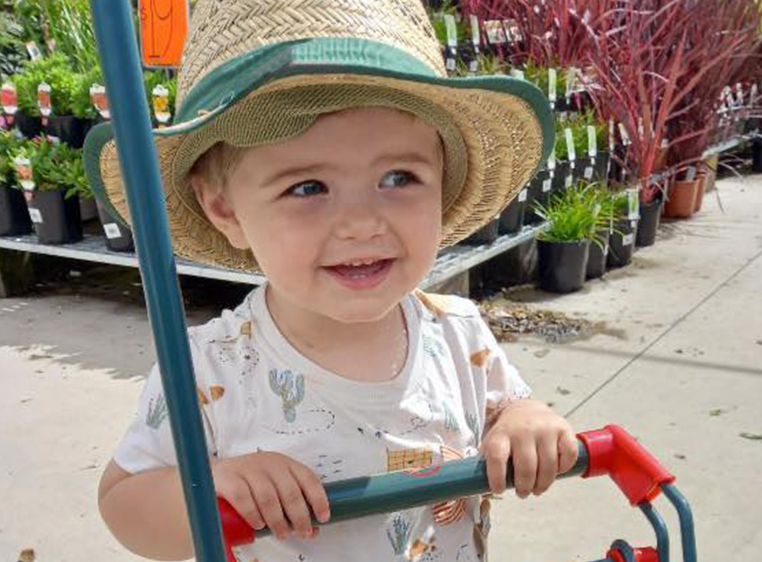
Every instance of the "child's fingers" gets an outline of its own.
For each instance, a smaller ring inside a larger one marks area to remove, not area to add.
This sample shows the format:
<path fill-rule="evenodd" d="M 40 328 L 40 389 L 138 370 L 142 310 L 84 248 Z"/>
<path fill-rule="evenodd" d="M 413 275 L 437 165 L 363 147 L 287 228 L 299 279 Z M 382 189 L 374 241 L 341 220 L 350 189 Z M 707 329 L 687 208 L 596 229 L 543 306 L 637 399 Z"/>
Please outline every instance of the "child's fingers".
<path fill-rule="evenodd" d="M 516 493 L 520 498 L 526 498 L 534 488 L 537 475 L 538 462 L 536 445 L 534 439 L 524 439 L 512 441 L 512 456 L 514 471 L 514 482 Z"/>
<path fill-rule="evenodd" d="M 300 486 L 296 479 L 287 468 L 284 474 L 275 480 L 275 484 L 282 508 L 295 533 L 302 538 L 310 538 L 313 527 L 310 512 Z"/>
<path fill-rule="evenodd" d="M 504 438 L 502 439 L 494 439 L 484 444 L 483 453 L 487 469 L 487 474 L 490 488 L 493 493 L 499 494 L 505 491 L 506 487 L 508 459 L 511 453 L 511 443 L 509 439 Z"/>
<path fill-rule="evenodd" d="M 277 490 L 273 483 L 267 477 L 261 477 L 255 482 L 249 482 L 254 492 L 255 500 L 260 513 L 273 534 L 281 540 L 284 540 L 289 537 L 291 530 L 281 505 L 281 501 Z"/>
<path fill-rule="evenodd" d="M 537 475 L 532 494 L 539 495 L 545 492 L 552 484 L 557 476 L 558 462 L 558 458 L 557 439 L 555 435 L 539 438 L 537 442 Z"/>
<path fill-rule="evenodd" d="M 308 468 L 302 465 L 293 465 L 291 469 L 300 486 L 303 493 L 315 516 L 319 522 L 326 523 L 330 518 L 330 507 L 326 493 L 322 483 L 315 473 Z"/>
<path fill-rule="evenodd" d="M 577 440 L 570 428 L 568 431 L 563 431 L 560 436 L 558 441 L 559 461 L 559 466 L 558 471 L 560 475 L 568 471 L 574 466 L 577 461 L 578 455 L 578 449 Z"/>
<path fill-rule="evenodd" d="M 217 490 L 218 495 L 228 501 L 240 516 L 244 518 L 248 525 L 257 530 L 264 528 L 265 523 L 257 507 L 251 490 L 247 482 L 242 477 L 229 485 Z"/>

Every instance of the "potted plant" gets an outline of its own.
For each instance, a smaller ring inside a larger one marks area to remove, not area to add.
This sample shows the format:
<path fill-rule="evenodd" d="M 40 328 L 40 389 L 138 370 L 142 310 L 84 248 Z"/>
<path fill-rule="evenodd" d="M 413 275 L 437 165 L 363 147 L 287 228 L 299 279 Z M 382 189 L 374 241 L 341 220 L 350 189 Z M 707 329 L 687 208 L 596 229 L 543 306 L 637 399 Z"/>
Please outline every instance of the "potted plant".
<path fill-rule="evenodd" d="M 83 235 L 78 194 L 72 180 L 72 167 L 81 165 L 81 151 L 74 149 L 63 143 L 55 143 L 45 138 L 38 138 L 31 142 L 30 146 L 22 148 L 17 156 L 27 158 L 31 167 L 31 173 L 27 172 L 33 183 L 24 186 L 25 197 L 34 228 L 40 243 L 49 244 L 60 244 L 76 242 L 82 239 Z M 17 177 L 21 180 L 22 169 L 17 165 Z"/>
<path fill-rule="evenodd" d="M 0 236 L 4 236 L 26 234 L 32 231 L 31 223 L 23 195 L 16 181 L 14 155 L 18 151 L 19 142 L 11 131 L 1 131 L 0 136 Z"/>
<path fill-rule="evenodd" d="M 588 204 L 591 210 L 596 216 L 596 232 L 591 241 L 586 273 L 586 279 L 601 278 L 606 270 L 607 259 L 609 251 L 610 238 L 614 221 L 614 201 L 611 193 L 604 184 L 591 184 L 585 193 Z"/>
<path fill-rule="evenodd" d="M 591 239 L 596 239 L 596 232 L 600 226 L 600 216 L 594 212 L 583 185 L 575 185 L 564 191 L 553 195 L 547 205 L 537 204 L 538 212 L 549 225 L 548 229 L 539 234 L 537 238 L 539 281 L 539 287 L 545 291 L 564 293 L 576 291 L 582 288 L 585 280 Z"/>
<path fill-rule="evenodd" d="M 607 257 L 607 268 L 617 268 L 625 266 L 631 262 L 638 228 L 638 221 L 636 211 L 638 207 L 637 189 L 615 191 L 612 196 L 613 216 L 613 226 L 610 231 L 609 251 Z"/>

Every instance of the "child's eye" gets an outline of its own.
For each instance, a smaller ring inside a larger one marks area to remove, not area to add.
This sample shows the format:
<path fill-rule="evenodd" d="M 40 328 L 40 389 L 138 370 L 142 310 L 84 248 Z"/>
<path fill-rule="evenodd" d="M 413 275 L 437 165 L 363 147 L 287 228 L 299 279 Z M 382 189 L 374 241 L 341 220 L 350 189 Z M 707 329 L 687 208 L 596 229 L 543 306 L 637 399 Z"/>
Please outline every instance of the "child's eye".
<path fill-rule="evenodd" d="M 396 188 L 403 187 L 410 183 L 414 183 L 419 180 L 415 175 L 410 172 L 398 170 L 396 170 L 386 174 L 382 180 L 381 183 L 383 187 L 392 187 Z"/>
<path fill-rule="evenodd" d="M 323 183 L 316 181 L 309 181 L 297 184 L 291 187 L 286 191 L 285 195 L 288 195 L 298 197 L 308 197 L 321 194 L 327 192 L 327 188 Z"/>

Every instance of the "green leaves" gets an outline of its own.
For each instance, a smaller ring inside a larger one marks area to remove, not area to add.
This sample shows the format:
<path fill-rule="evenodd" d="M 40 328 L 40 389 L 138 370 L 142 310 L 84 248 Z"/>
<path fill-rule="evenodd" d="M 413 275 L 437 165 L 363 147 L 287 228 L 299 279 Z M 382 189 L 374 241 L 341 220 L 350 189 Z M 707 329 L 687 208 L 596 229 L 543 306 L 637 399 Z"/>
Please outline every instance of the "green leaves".
<path fill-rule="evenodd" d="M 553 195 L 547 205 L 536 204 L 537 213 L 550 224 L 549 229 L 538 235 L 538 239 L 553 242 L 578 242 L 587 239 L 599 244 L 598 231 L 610 228 L 613 209 L 610 195 L 604 190 L 599 189 L 597 185 L 581 182 L 560 193 Z"/>
<path fill-rule="evenodd" d="M 48 191 L 65 190 L 67 198 L 75 194 L 87 198 L 93 196 L 86 177 L 82 157 L 82 150 L 71 148 L 64 143 L 54 143 L 43 137 L 21 144 L 12 156 L 22 156 L 28 158 L 32 166 L 34 182 L 40 191 Z"/>
<path fill-rule="evenodd" d="M 0 184 L 11 184 L 16 182 L 15 171 L 14 155 L 18 149 L 20 141 L 16 139 L 13 133 L 9 131 L 2 131 L 0 134 Z"/>

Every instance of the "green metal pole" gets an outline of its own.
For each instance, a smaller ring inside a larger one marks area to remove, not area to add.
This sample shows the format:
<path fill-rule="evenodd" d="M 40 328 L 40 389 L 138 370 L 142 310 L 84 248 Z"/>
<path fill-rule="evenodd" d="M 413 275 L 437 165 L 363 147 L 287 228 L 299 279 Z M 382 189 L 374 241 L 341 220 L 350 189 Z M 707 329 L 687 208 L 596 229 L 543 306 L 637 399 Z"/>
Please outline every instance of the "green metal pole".
<path fill-rule="evenodd" d="M 155 343 L 192 533 L 196 558 L 200 562 L 225 561 L 221 535 L 220 522 L 205 442 L 203 427 L 198 409 L 192 363 L 187 337 L 185 317 L 171 245 L 157 158 L 152 136 L 150 120 L 129 0 L 91 0 L 96 36 L 108 94 L 122 171 L 127 189 L 127 197 L 151 326 Z"/>

